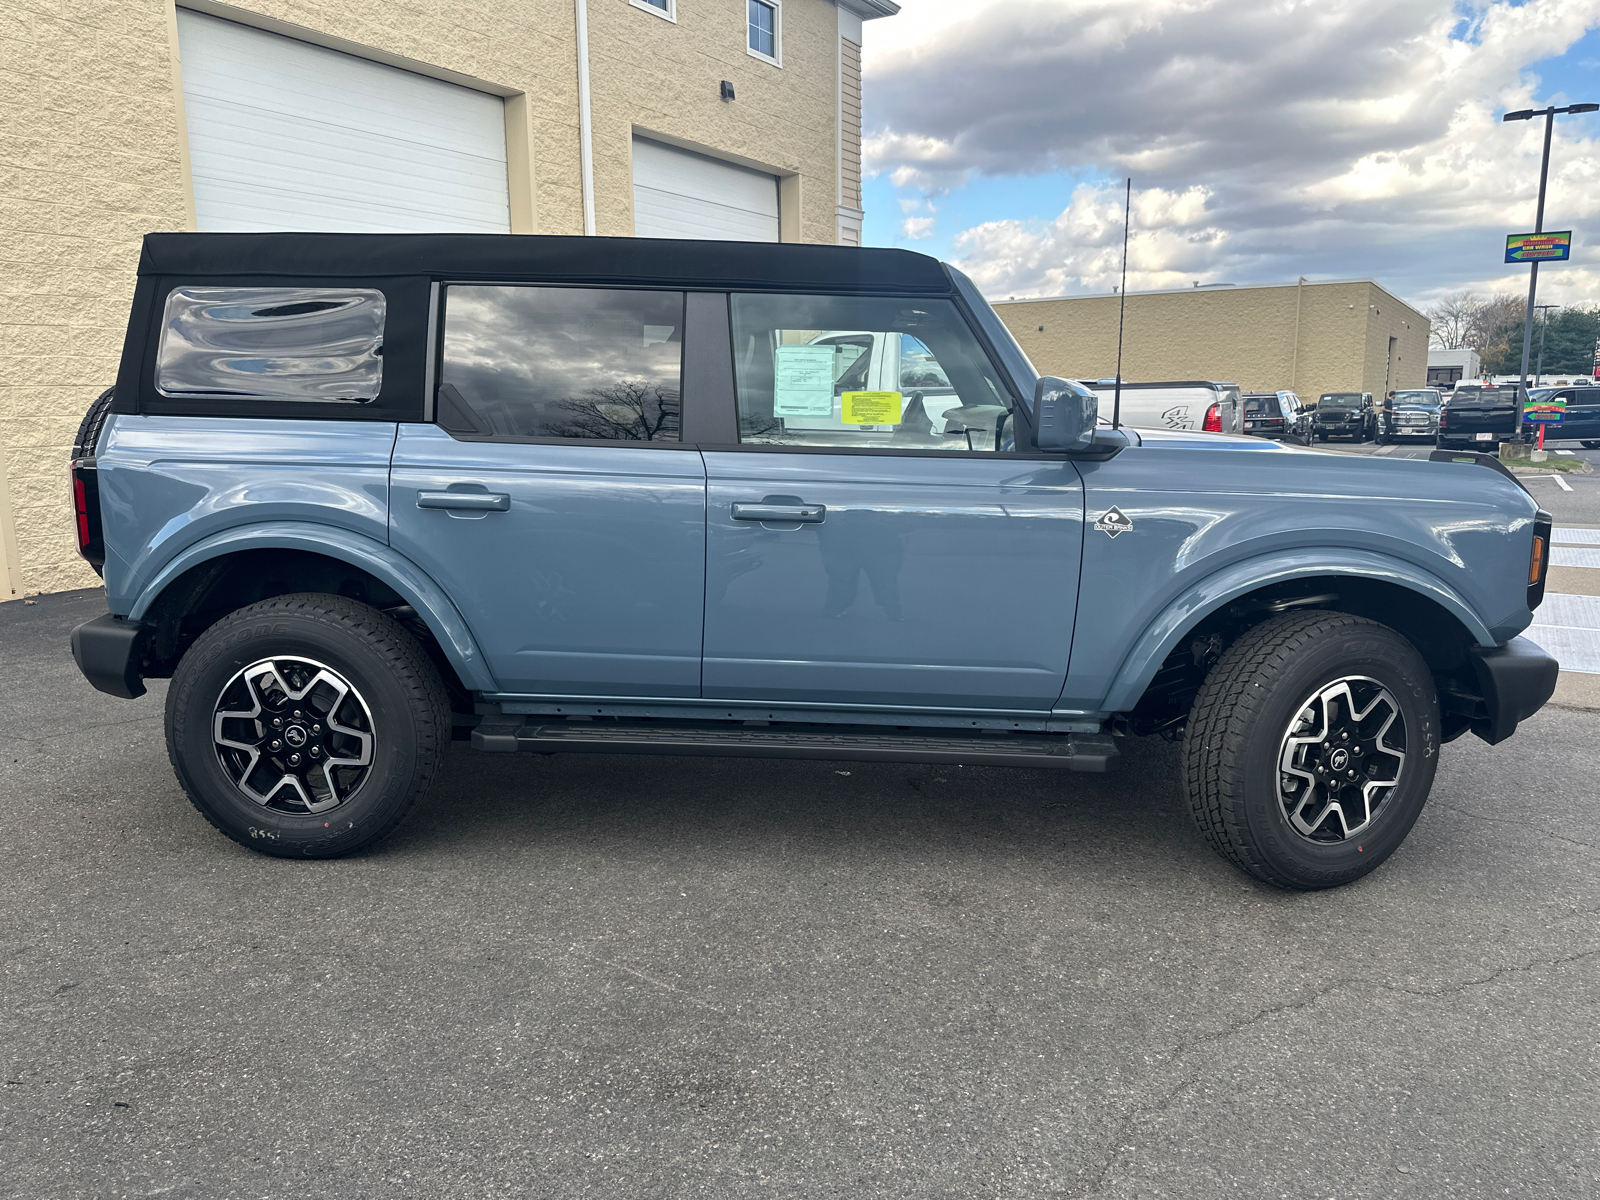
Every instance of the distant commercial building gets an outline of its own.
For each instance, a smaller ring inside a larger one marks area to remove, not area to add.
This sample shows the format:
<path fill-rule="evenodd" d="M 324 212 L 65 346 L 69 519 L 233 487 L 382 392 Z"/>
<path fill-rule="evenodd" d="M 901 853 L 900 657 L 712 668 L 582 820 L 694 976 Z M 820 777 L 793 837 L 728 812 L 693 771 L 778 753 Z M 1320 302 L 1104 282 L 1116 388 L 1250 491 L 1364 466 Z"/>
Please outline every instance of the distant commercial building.
<path fill-rule="evenodd" d="M 1427 363 L 1427 386 L 1449 388 L 1462 379 L 1474 379 L 1480 376 L 1480 358 L 1476 351 L 1469 349 L 1429 349 Z"/>
<path fill-rule="evenodd" d="M 1427 375 L 1429 323 L 1424 315 L 1369 279 L 1242 287 L 1221 286 L 1128 293 L 1123 351 L 1123 378 L 1132 381 L 1205 379 L 1236 382 L 1248 391 L 1292 390 L 1308 400 L 1328 391 L 1369 391 L 1379 396 L 1391 389 L 1423 386 Z M 1116 370 L 1119 297 L 1114 294 L 998 302 L 997 311 L 1041 372 L 1069 378 L 1111 377 Z"/>

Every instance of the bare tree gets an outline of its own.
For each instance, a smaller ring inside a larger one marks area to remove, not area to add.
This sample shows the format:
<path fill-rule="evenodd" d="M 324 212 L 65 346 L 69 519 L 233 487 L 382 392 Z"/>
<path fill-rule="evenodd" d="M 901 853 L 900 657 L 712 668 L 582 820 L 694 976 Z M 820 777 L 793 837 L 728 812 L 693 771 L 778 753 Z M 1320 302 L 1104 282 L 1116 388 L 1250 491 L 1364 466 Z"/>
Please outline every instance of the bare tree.
<path fill-rule="evenodd" d="M 1526 301 L 1515 295 L 1501 294 L 1485 300 L 1475 313 L 1467 331 L 1465 345 L 1478 351 L 1484 371 L 1499 374 L 1510 373 L 1519 370 Z"/>
<path fill-rule="evenodd" d="M 1430 342 L 1437 349 L 1458 349 L 1473 348 L 1467 340 L 1475 318 L 1486 302 L 1481 296 L 1470 290 L 1464 290 L 1445 297 L 1424 312 L 1430 323 Z"/>
<path fill-rule="evenodd" d="M 580 398 L 571 398 L 560 402 L 559 407 L 569 415 L 562 432 L 566 436 L 611 440 L 676 440 L 679 434 L 680 399 L 676 390 L 668 391 L 642 381 L 625 381 L 606 387 L 591 389 Z"/>

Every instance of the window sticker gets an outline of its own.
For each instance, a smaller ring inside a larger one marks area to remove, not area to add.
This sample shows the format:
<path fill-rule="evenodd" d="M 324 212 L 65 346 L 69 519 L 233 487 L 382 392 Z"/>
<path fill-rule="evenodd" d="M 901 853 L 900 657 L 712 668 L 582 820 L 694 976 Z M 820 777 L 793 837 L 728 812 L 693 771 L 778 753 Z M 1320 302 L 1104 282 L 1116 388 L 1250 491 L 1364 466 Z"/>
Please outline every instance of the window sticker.
<path fill-rule="evenodd" d="M 833 369 L 835 350 L 832 346 L 784 345 L 776 347 L 773 416 L 780 417 L 831 416 L 833 409 Z"/>
<path fill-rule="evenodd" d="M 846 425 L 899 425 L 902 414 L 902 392 L 882 392 L 854 391 L 842 393 L 842 423 Z"/>

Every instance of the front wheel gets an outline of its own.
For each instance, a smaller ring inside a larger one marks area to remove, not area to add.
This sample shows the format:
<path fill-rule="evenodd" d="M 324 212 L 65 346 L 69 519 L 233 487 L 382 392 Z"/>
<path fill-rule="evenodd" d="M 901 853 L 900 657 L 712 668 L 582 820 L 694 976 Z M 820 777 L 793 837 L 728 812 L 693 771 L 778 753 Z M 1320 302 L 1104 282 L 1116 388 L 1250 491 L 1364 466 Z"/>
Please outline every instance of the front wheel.
<path fill-rule="evenodd" d="M 1208 675 L 1194 703 L 1184 742 L 1185 794 L 1201 834 L 1220 855 L 1261 880 L 1287 889 L 1314 890 L 1349 883 L 1376 868 L 1398 848 L 1422 811 L 1437 767 L 1439 711 L 1432 675 L 1413 646 L 1393 630 L 1374 621 L 1334 612 L 1307 611 L 1280 615 L 1248 631 L 1232 645 Z"/>
<path fill-rule="evenodd" d="M 1581 444 L 1583 448 L 1593 450 L 1600 449 L 1600 440 L 1583 440 Z"/>
<path fill-rule="evenodd" d="M 295 593 L 239 609 L 208 628 L 185 653 L 173 675 L 165 711 L 169 755 L 181 783 L 196 808 L 222 833 L 255 851 L 279 857 L 331 858 L 369 846 L 391 833 L 429 788 L 449 739 L 451 718 L 447 694 L 429 655 L 409 632 L 378 610 L 339 596 Z"/>

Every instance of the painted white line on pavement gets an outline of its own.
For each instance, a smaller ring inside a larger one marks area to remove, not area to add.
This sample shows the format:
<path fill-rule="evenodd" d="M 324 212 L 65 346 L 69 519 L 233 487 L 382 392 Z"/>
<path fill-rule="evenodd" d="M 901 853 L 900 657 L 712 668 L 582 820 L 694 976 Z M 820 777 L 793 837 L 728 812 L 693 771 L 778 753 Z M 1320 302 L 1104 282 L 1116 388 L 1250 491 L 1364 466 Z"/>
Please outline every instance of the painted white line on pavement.
<path fill-rule="evenodd" d="M 1375 453 L 1379 455 L 1385 455 L 1393 453 L 1395 446 L 1391 444 L 1376 449 Z"/>
<path fill-rule="evenodd" d="M 1525 634 L 1559 660 L 1562 671 L 1600 674 L 1600 597 L 1554 593 L 1549 593 L 1535 614 L 1535 620 Z"/>
<path fill-rule="evenodd" d="M 1600 568 L 1600 548 L 1552 546 L 1550 562 L 1554 566 Z"/>
<path fill-rule="evenodd" d="M 1553 531 L 1553 544 L 1564 544 L 1600 545 L 1600 529 L 1593 529 L 1556 526 Z"/>

